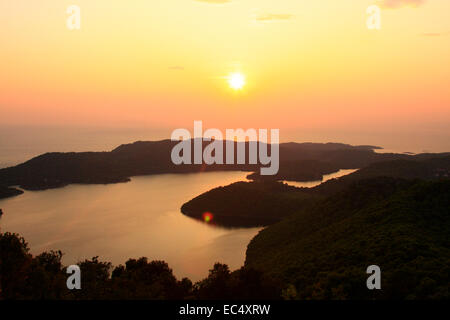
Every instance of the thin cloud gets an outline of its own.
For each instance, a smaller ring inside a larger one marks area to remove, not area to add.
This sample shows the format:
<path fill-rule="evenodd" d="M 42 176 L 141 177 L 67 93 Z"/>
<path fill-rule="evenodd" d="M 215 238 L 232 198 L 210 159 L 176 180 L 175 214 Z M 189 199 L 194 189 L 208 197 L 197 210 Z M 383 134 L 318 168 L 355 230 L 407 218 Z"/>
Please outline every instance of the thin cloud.
<path fill-rule="evenodd" d="M 422 5 L 427 1 L 425 0 L 379 0 L 379 3 L 381 7 L 390 9 L 394 9 L 404 7 L 418 7 Z"/>
<path fill-rule="evenodd" d="M 256 19 L 258 21 L 271 21 L 284 20 L 288 20 L 292 19 L 293 15 L 289 14 L 275 14 L 267 13 L 269 14 L 265 14 L 257 16 Z"/>
<path fill-rule="evenodd" d="M 429 33 L 422 33 L 421 36 L 428 37 L 435 37 L 446 36 L 450 34 L 450 32 L 444 32 L 440 33 L 436 32 L 431 32 Z"/>
<path fill-rule="evenodd" d="M 169 68 L 170 70 L 174 70 L 181 71 L 185 69 L 184 67 L 180 66 L 170 66 Z"/>
<path fill-rule="evenodd" d="M 196 2 L 200 2 L 212 4 L 222 4 L 231 2 L 231 0 L 195 0 Z"/>
<path fill-rule="evenodd" d="M 428 37 L 437 37 L 443 35 L 440 33 L 424 33 L 420 35 L 423 35 L 421 36 Z"/>

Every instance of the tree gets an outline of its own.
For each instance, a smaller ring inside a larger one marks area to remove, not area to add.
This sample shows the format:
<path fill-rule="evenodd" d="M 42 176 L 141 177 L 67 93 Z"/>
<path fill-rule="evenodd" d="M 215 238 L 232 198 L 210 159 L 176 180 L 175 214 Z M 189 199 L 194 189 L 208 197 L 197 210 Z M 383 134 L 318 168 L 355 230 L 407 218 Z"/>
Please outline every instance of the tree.
<path fill-rule="evenodd" d="M 29 253 L 29 249 L 25 239 L 16 234 L 6 232 L 8 233 L 0 234 L 0 298 L 7 299 L 14 299 L 21 298 L 24 294 L 20 291 L 24 286 L 28 269 L 31 263 L 32 257 Z"/>

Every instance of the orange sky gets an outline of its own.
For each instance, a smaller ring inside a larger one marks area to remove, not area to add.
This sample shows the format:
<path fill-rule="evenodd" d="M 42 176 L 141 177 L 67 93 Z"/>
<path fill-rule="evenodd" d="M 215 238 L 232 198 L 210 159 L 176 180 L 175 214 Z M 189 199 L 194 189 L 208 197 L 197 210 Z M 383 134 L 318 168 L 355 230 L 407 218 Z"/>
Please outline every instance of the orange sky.
<path fill-rule="evenodd" d="M 159 127 L 171 130 L 180 127 L 192 128 L 193 120 L 202 120 L 207 127 L 230 128 L 278 128 L 290 133 L 290 139 L 302 140 L 302 131 L 326 132 L 323 139 L 338 138 L 346 132 L 353 135 L 375 133 L 383 134 L 417 132 L 450 141 L 450 0 L 324 0 L 318 1 L 272 0 L 150 0 L 117 1 L 95 0 L 0 1 L 0 125 L 43 125 L 109 127 Z M 375 2 L 382 6 L 382 28 L 378 32 L 366 28 L 366 8 Z M 66 8 L 74 2 L 81 7 L 82 29 L 70 31 L 66 27 Z M 240 72 L 245 75 L 248 84 L 238 92 L 230 88 L 225 78 L 232 72 Z"/>

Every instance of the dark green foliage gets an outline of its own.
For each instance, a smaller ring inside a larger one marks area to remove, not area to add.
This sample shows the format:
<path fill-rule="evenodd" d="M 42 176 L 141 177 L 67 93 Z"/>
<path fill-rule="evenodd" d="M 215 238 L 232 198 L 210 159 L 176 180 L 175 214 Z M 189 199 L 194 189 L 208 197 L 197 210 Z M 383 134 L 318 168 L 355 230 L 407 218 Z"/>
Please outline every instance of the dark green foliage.
<path fill-rule="evenodd" d="M 213 268 L 209 272 L 209 276 L 196 284 L 194 292 L 196 297 L 202 300 L 235 299 L 242 299 L 251 300 L 254 299 L 280 299 L 280 284 L 265 276 L 262 273 L 251 268 L 243 268 L 231 273 L 227 265 L 216 263 Z"/>
<path fill-rule="evenodd" d="M 432 182 L 398 180 L 393 178 L 378 178 L 356 182 L 348 189 L 319 202 L 310 210 L 302 210 L 281 222 L 267 228 L 254 238 L 248 246 L 246 266 L 255 268 L 273 276 L 287 284 L 294 284 L 299 299 L 408 299 L 449 298 L 450 232 L 450 181 Z M 367 267 L 373 264 L 379 265 L 382 271 L 382 291 L 368 291 L 364 280 L 369 276 L 365 273 Z"/>
<path fill-rule="evenodd" d="M 216 188 L 201 195 L 184 204 L 181 209 L 184 214 L 198 219 L 202 218 L 203 213 L 210 212 L 214 215 L 213 223 L 230 227 L 239 227 L 262 226 L 272 224 L 297 211 L 299 207 L 306 206 L 314 197 L 312 194 L 299 192 L 300 189 L 277 182 L 237 182 L 225 187 Z"/>
<path fill-rule="evenodd" d="M 62 267 L 61 261 L 62 255 L 62 251 L 52 251 L 48 252 L 45 252 L 33 258 L 31 265 L 27 272 L 26 282 L 23 288 L 23 297 L 29 299 L 52 299 L 63 298 L 66 291 L 67 291 L 65 283 L 66 277 L 61 271 Z"/>
<path fill-rule="evenodd" d="M 166 262 L 160 261 L 154 261 L 148 262 L 147 258 L 130 259 L 124 264 L 112 269 L 111 263 L 99 261 L 97 257 L 77 263 L 81 270 L 81 290 L 67 290 L 66 281 L 69 276 L 66 272 L 66 268 L 61 265 L 62 252 L 58 251 L 45 252 L 35 257 L 28 253 L 28 248 L 24 239 L 15 234 L 6 233 L 0 235 L 0 299 L 64 299 L 68 300 L 131 299 L 156 299 L 160 300 L 169 299 L 224 299 L 228 298 L 239 299 L 247 299 L 258 298 L 275 299 L 280 296 L 280 285 L 267 278 L 260 272 L 251 269 L 243 268 L 231 273 L 226 265 L 216 264 L 210 273 L 209 277 L 194 285 L 188 278 L 177 280 Z"/>
<path fill-rule="evenodd" d="M 26 275 L 32 261 L 28 246 L 24 239 L 15 234 L 7 233 L 4 234 L 0 234 L 0 291 L 2 296 L 6 298 L 20 298 L 22 294 L 21 290 L 25 285 Z"/>
<path fill-rule="evenodd" d="M 110 298 L 112 291 L 110 280 L 110 271 L 112 267 L 111 263 L 107 262 L 102 262 L 98 260 L 98 257 L 94 257 L 90 260 L 85 260 L 77 264 L 79 265 L 81 272 L 81 290 L 68 290 L 72 296 L 71 298 L 86 300 L 93 299 L 106 299 Z"/>
<path fill-rule="evenodd" d="M 379 177 L 388 177 L 412 180 L 412 179 L 433 180 L 446 179 L 450 178 L 450 157 L 445 155 L 435 158 L 429 158 L 426 154 L 416 156 L 409 160 L 397 160 L 374 163 L 351 174 L 340 178 L 328 181 L 314 188 L 315 191 L 323 195 L 330 195 L 343 190 L 355 182 L 361 180 Z"/>
<path fill-rule="evenodd" d="M 66 289 L 65 282 L 65 278 L 61 271 L 62 267 L 61 262 L 62 253 L 58 251 L 45 252 L 33 258 L 29 252 L 28 246 L 24 239 L 16 234 L 6 233 L 0 235 L 0 298 L 7 299 L 48 299 L 63 298 Z"/>
<path fill-rule="evenodd" d="M 124 266 L 120 266 L 115 269 L 112 274 L 112 281 L 114 288 L 114 298 L 123 299 L 182 299 L 190 294 L 192 283 L 186 279 L 178 282 L 168 265 L 162 261 L 156 261 L 148 262 L 146 258 L 141 258 L 137 260 L 133 259 L 128 260 Z M 125 292 L 122 288 L 128 288 Z"/>

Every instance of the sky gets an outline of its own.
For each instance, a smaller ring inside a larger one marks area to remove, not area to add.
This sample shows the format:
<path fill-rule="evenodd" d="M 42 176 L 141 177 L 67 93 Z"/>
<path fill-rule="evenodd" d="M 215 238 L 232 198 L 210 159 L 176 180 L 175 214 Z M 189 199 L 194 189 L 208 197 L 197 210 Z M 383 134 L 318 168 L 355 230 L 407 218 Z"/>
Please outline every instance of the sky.
<path fill-rule="evenodd" d="M 361 144 L 405 145 L 410 148 L 450 151 L 450 0 L 440 0 L 160 0 L 107 1 L 103 0 L 0 0 L 0 126 L 45 126 L 111 128 L 162 128 L 169 133 L 176 128 L 192 129 L 194 120 L 202 120 L 205 128 L 278 128 L 281 141 L 338 141 Z M 374 3 L 381 8 L 381 30 L 369 30 L 366 24 L 368 7 Z M 77 4 L 81 10 L 81 30 L 69 30 L 66 25 L 68 6 Z M 232 73 L 241 73 L 247 83 L 240 91 L 230 87 L 226 78 Z"/>

